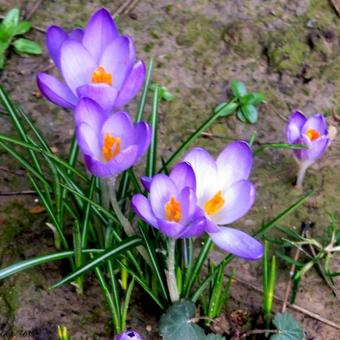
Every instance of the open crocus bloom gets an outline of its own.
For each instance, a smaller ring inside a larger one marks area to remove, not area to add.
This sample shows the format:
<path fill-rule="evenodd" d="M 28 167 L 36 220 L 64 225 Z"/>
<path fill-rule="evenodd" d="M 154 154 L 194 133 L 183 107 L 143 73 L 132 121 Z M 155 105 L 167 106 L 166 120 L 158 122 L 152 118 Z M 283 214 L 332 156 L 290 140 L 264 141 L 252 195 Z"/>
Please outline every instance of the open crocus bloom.
<path fill-rule="evenodd" d="M 252 206 L 255 200 L 255 189 L 252 183 L 248 179 L 251 170 L 253 159 L 252 152 L 247 143 L 241 141 L 237 141 L 228 145 L 220 154 L 216 160 L 205 150 L 201 148 L 194 148 L 187 154 L 184 160 L 192 166 L 196 177 L 196 187 L 197 203 L 205 217 L 205 230 L 208 232 L 214 243 L 222 249 L 243 258 L 253 260 L 259 259 L 263 254 L 263 248 L 262 244 L 252 237 L 242 231 L 232 228 L 220 226 L 232 223 L 239 219 L 247 213 Z"/>
<path fill-rule="evenodd" d="M 307 149 L 299 149 L 293 150 L 295 158 L 300 165 L 307 167 L 316 161 L 324 152 L 330 143 L 328 135 L 327 123 L 324 116 L 321 114 L 316 114 L 307 119 L 302 112 L 296 111 L 290 117 L 286 132 L 288 144 L 303 144 L 307 146 Z"/>
<path fill-rule="evenodd" d="M 182 162 L 174 167 L 169 176 L 163 174 L 159 174 L 153 177 L 150 182 L 150 190 L 149 199 L 141 194 L 134 195 L 132 199 L 132 206 L 135 212 L 146 222 L 156 228 L 169 237 L 178 238 L 194 237 L 201 235 L 204 231 L 204 216 L 198 208 L 195 192 L 196 188 L 196 182 L 194 172 L 189 164 Z"/>
<path fill-rule="evenodd" d="M 55 104 L 65 108 L 74 109 L 80 98 L 87 97 L 97 102 L 105 112 L 109 112 L 126 104 L 137 94 L 144 82 L 145 76 L 145 66 L 143 61 L 136 62 L 134 45 L 130 37 L 120 35 L 116 25 L 107 9 L 100 9 L 90 19 L 85 30 L 77 29 L 68 34 L 60 27 L 52 26 L 47 30 L 46 44 L 51 57 L 62 74 L 65 84 L 54 77 L 45 73 L 40 73 L 37 78 L 39 88 L 43 95 Z"/>
<path fill-rule="evenodd" d="M 149 126 L 144 122 L 134 124 L 128 114 L 124 112 L 117 112 L 109 116 L 99 107 L 97 103 L 87 97 L 80 100 L 75 110 L 75 117 L 77 128 L 76 133 L 79 146 L 84 155 L 85 162 L 88 169 L 94 176 L 110 178 L 127 169 L 140 160 L 146 151 L 150 143 L 151 135 Z"/>

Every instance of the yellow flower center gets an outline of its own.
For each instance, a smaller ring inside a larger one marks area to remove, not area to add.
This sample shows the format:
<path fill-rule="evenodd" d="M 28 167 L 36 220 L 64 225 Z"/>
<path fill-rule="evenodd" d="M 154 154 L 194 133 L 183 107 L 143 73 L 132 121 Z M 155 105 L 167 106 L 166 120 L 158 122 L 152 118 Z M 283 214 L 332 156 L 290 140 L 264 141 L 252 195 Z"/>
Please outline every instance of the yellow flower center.
<path fill-rule="evenodd" d="M 102 83 L 110 85 L 112 85 L 112 74 L 105 71 L 104 67 L 100 66 L 98 68 L 93 71 L 92 76 L 92 80 L 91 78 L 92 83 Z"/>
<path fill-rule="evenodd" d="M 111 160 L 119 154 L 121 147 L 121 138 L 119 137 L 115 137 L 109 134 L 105 134 L 102 149 L 102 153 L 106 161 L 110 161 Z"/>
<path fill-rule="evenodd" d="M 217 192 L 212 198 L 205 202 L 204 209 L 207 215 L 212 216 L 218 213 L 224 205 L 225 201 L 222 195 L 221 191 Z"/>
<path fill-rule="evenodd" d="M 166 204 L 165 207 L 165 215 L 167 220 L 170 221 L 178 222 L 181 218 L 181 205 L 172 195 L 170 199 Z"/>
<path fill-rule="evenodd" d="M 319 138 L 320 137 L 320 133 L 314 129 L 312 128 L 311 128 L 307 130 L 306 135 L 311 141 L 315 141 L 314 140 Z"/>

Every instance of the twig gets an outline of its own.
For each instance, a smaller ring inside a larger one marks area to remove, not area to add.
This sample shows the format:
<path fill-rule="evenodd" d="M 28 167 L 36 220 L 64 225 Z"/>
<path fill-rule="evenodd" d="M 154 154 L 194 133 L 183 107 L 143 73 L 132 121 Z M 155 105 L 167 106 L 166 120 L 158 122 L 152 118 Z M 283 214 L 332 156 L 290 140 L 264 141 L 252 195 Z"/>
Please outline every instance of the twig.
<path fill-rule="evenodd" d="M 287 304 L 287 307 L 292 309 L 293 310 L 300 312 L 323 323 L 336 329 L 340 329 L 340 325 L 325 318 L 319 315 L 299 306 L 295 304 Z M 250 288 L 255 291 L 261 294 L 265 293 L 262 289 L 246 281 L 236 277 L 233 279 L 246 287 Z M 274 295 L 274 299 L 282 303 L 283 301 L 282 299 Z M 225 276 L 230 277 L 230 274 Z"/>
<path fill-rule="evenodd" d="M 118 8 L 114 13 L 113 15 L 114 19 L 115 17 L 121 15 L 124 11 L 130 4 L 133 0 L 127 0 L 129 1 L 124 1 Z"/>
<path fill-rule="evenodd" d="M 240 336 L 240 339 L 245 338 L 252 335 L 267 333 L 279 333 L 278 330 L 251 330 L 245 333 Z"/>
<path fill-rule="evenodd" d="M 139 0 L 133 0 L 130 4 L 125 10 L 125 11 L 121 14 L 126 15 L 135 7 Z"/>
<path fill-rule="evenodd" d="M 27 20 L 29 20 L 33 15 L 37 9 L 38 9 L 42 2 L 42 0 L 37 0 L 33 6 L 32 7 L 30 11 L 31 12 L 28 12 L 27 16 L 26 14 L 24 18 Z"/>
<path fill-rule="evenodd" d="M 282 307 L 282 312 L 283 314 L 286 310 L 288 302 L 288 300 L 291 290 L 292 282 L 292 278 L 294 274 L 295 270 L 295 263 L 294 263 L 293 263 L 290 270 L 289 274 L 289 278 L 286 289 Z M 298 259 L 300 255 L 300 250 L 301 249 L 297 248 L 294 257 L 294 262 L 296 262 Z"/>
<path fill-rule="evenodd" d="M 0 196 L 12 196 L 29 195 L 36 195 L 36 192 L 31 190 L 27 190 L 23 191 L 19 191 L 5 192 L 0 191 Z"/>

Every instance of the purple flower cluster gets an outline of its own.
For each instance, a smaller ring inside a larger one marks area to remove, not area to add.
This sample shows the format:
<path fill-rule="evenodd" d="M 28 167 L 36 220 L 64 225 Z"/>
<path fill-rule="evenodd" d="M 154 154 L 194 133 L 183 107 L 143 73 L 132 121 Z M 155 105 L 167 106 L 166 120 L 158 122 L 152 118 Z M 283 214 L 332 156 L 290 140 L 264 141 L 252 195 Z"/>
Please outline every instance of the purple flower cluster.
<path fill-rule="evenodd" d="M 224 225 L 233 223 L 246 214 L 252 206 L 255 200 L 255 187 L 248 179 L 251 171 L 253 159 L 252 152 L 248 144 L 241 141 L 237 141 L 228 145 L 215 160 L 207 151 L 201 148 L 194 148 L 186 155 L 183 162 L 174 167 L 169 176 L 158 174 L 151 179 L 144 178 L 143 183 L 149 191 L 149 198 L 137 193 L 132 199 L 132 205 L 136 213 L 145 221 L 169 237 L 178 238 L 196 237 L 206 232 L 217 246 L 224 250 L 243 258 L 251 260 L 259 259 L 263 254 L 263 245 L 252 237 L 241 231 Z"/>
<path fill-rule="evenodd" d="M 37 78 L 38 87 L 43 95 L 52 102 L 61 107 L 74 110 L 75 114 L 77 140 L 84 157 L 87 168 L 93 175 L 101 177 L 113 177 L 135 164 L 143 155 L 148 147 L 151 136 L 149 126 L 143 122 L 134 124 L 128 114 L 117 110 L 136 96 L 145 81 L 145 66 L 143 61 L 136 61 L 134 44 L 130 37 L 120 35 L 117 27 L 109 12 L 105 9 L 99 9 L 90 19 L 85 29 L 76 28 L 68 34 L 59 26 L 50 26 L 47 32 L 46 44 L 51 57 L 61 74 L 64 82 L 46 73 L 40 73 Z"/>

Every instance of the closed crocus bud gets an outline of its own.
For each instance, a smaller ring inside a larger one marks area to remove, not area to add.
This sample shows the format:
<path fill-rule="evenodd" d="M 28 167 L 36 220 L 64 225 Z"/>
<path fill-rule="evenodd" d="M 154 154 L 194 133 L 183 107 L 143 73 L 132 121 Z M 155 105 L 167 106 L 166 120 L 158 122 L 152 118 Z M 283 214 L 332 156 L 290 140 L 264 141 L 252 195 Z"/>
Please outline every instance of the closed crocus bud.
<path fill-rule="evenodd" d="M 46 37 L 46 44 L 51 58 L 54 62 L 62 75 L 64 82 L 46 73 L 40 73 L 37 78 L 38 87 L 43 95 L 50 101 L 59 106 L 70 109 L 74 109 L 81 98 L 87 97 L 92 99 L 98 103 L 104 111 L 109 112 L 125 105 L 138 93 L 144 82 L 145 76 L 145 66 L 142 60 L 136 62 L 134 43 L 129 36 L 120 35 L 117 27 L 109 12 L 105 9 L 101 9 L 92 15 L 85 29 L 76 29 L 67 34 L 61 27 L 55 26 L 49 27 Z"/>
<path fill-rule="evenodd" d="M 142 340 L 142 338 L 136 331 L 132 330 L 128 330 L 128 331 L 123 332 L 116 336 L 115 339 L 116 340 Z"/>
<path fill-rule="evenodd" d="M 323 114 L 316 114 L 308 118 L 306 118 L 302 112 L 296 111 L 290 117 L 286 132 L 288 144 L 302 144 L 306 146 L 306 149 L 297 149 L 293 150 L 293 155 L 299 166 L 299 170 L 296 186 L 301 188 L 305 173 L 308 167 L 312 165 L 315 161 L 321 157 L 329 145 L 334 134 L 334 130 L 329 131 L 328 129 L 326 120 Z M 332 132 L 332 136 L 328 133 Z"/>

